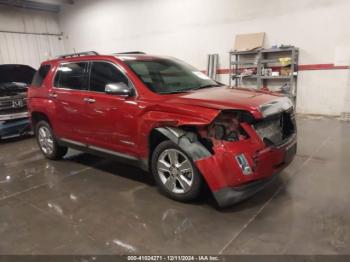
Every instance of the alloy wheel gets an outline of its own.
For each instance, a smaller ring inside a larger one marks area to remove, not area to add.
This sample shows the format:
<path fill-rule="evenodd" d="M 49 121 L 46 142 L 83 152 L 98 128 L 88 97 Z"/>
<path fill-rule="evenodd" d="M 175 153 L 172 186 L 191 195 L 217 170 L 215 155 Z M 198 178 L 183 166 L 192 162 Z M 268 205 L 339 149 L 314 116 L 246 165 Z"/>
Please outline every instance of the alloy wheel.
<path fill-rule="evenodd" d="M 54 143 L 52 135 L 50 131 L 47 127 L 43 126 L 41 126 L 38 131 L 38 140 L 42 151 L 47 155 L 49 155 L 53 153 L 54 149 Z"/>
<path fill-rule="evenodd" d="M 178 194 L 183 194 L 188 192 L 193 184 L 194 172 L 192 164 L 187 156 L 183 153 L 176 149 L 167 149 L 160 154 L 157 163 L 157 168 L 158 174 L 162 182 L 169 191 Z"/>

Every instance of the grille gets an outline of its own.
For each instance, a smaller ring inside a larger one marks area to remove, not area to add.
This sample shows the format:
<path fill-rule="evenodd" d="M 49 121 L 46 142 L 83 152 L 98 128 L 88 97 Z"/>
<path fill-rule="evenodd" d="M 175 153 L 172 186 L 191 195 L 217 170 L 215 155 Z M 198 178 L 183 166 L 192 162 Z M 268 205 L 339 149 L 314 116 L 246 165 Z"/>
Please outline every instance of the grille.
<path fill-rule="evenodd" d="M 3 114 L 13 113 L 26 111 L 27 107 L 27 98 L 19 97 L 14 97 L 12 98 L 0 99 L 0 113 Z"/>
<path fill-rule="evenodd" d="M 294 114 L 292 110 L 286 111 L 272 116 L 262 120 L 254 124 L 254 128 L 262 140 L 268 145 L 280 145 L 289 138 L 295 133 L 295 121 Z"/>

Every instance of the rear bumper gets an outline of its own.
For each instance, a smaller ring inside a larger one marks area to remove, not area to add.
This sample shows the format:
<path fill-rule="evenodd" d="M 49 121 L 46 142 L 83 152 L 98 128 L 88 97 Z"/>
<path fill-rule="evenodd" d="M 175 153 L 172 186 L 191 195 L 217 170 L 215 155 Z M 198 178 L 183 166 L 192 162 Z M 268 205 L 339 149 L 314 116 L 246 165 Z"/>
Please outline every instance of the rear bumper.
<path fill-rule="evenodd" d="M 9 121 L 0 121 L 0 138 L 3 139 L 19 136 L 20 136 L 30 131 L 30 122 L 28 118 L 24 118 L 24 119 L 13 120 Z"/>

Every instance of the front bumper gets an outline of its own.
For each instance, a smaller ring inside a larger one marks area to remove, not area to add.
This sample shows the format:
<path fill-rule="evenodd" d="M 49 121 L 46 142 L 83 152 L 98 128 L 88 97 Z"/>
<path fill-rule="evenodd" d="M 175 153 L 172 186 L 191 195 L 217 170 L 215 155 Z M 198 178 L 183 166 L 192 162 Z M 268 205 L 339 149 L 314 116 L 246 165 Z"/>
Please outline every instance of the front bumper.
<path fill-rule="evenodd" d="M 7 121 L 0 121 L 0 139 L 4 139 L 9 138 L 20 136 L 28 132 L 30 132 L 30 122 L 29 118 L 21 118 L 23 119 L 19 119 Z"/>
<path fill-rule="evenodd" d="M 274 180 L 278 175 L 279 174 L 275 174 L 270 177 L 252 182 L 239 187 L 235 187 L 229 188 L 231 187 L 224 188 L 213 193 L 214 196 L 216 200 L 220 207 L 226 207 L 235 204 L 244 200 L 252 196 L 264 188 Z"/>
<path fill-rule="evenodd" d="M 292 135 L 284 144 L 277 147 L 272 146 L 268 147 L 260 138 L 252 128 L 246 126 L 245 130 L 249 133 L 250 138 L 246 140 L 234 142 L 223 142 L 214 145 L 214 154 L 210 157 L 195 161 L 197 167 L 205 179 L 220 207 L 225 207 L 239 202 L 253 195 L 271 182 L 276 175 L 290 164 L 296 155 L 297 143 L 297 139 L 296 134 Z M 245 173 L 237 161 L 236 157 L 243 154 L 252 170 L 249 174 Z"/>
<path fill-rule="evenodd" d="M 11 120 L 20 119 L 29 118 L 29 114 L 26 110 L 26 112 L 13 113 L 9 114 L 0 114 L 0 121 L 7 121 Z"/>

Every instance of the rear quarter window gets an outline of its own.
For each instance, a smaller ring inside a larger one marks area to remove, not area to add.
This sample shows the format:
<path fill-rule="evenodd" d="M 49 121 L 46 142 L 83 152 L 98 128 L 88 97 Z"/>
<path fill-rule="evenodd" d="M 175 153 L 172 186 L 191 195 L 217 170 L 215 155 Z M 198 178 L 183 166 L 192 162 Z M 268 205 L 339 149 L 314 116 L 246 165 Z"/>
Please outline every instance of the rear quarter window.
<path fill-rule="evenodd" d="M 39 69 L 34 76 L 32 83 L 32 86 L 36 87 L 40 87 L 48 74 L 51 68 L 51 66 L 49 65 L 42 65 Z"/>

